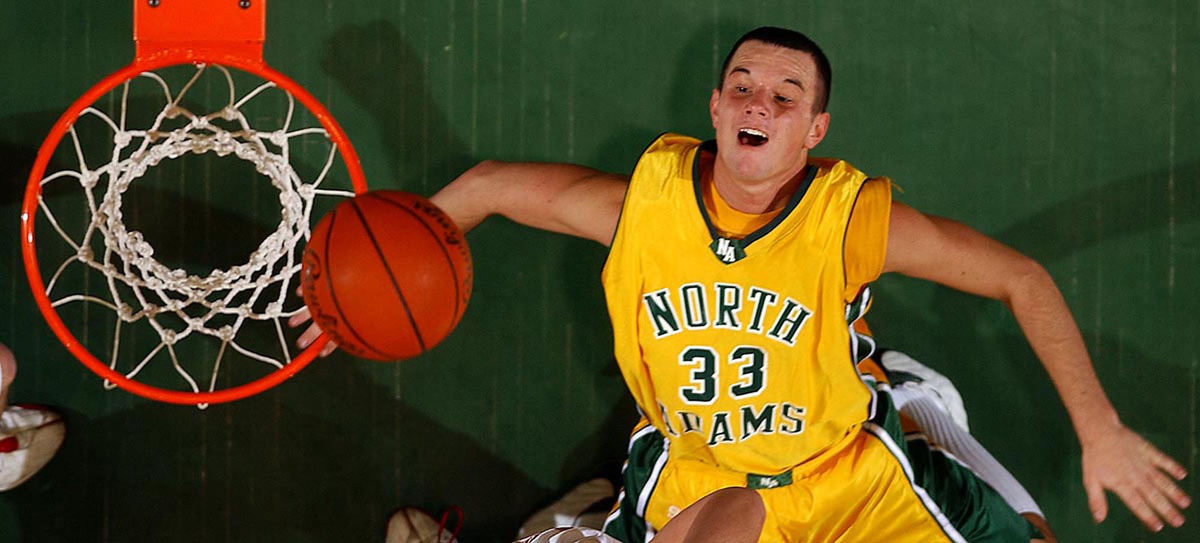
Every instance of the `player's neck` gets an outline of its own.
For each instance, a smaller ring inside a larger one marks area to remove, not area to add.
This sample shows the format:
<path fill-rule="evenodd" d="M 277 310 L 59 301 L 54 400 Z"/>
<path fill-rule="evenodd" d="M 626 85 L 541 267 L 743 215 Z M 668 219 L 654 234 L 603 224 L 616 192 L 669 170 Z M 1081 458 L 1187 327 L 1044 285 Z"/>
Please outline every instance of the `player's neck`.
<path fill-rule="evenodd" d="M 740 180 L 718 160 L 709 155 L 710 162 L 702 165 L 702 174 L 711 175 L 713 185 L 720 196 L 729 206 L 738 211 L 745 213 L 760 214 L 777 209 L 785 205 L 796 191 L 803 177 L 806 161 L 801 161 L 798 171 L 786 173 L 774 178 L 762 180 Z"/>

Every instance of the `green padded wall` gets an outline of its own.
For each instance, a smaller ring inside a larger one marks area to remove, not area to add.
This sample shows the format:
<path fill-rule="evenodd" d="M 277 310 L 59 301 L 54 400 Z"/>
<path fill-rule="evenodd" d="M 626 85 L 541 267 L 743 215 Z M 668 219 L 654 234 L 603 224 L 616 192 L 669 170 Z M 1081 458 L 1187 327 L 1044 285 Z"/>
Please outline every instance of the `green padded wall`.
<path fill-rule="evenodd" d="M 825 48 L 834 66 L 831 133 L 817 153 L 845 158 L 872 175 L 889 175 L 904 189 L 898 198 L 927 212 L 957 218 L 1039 259 L 1057 279 L 1083 331 L 1103 382 L 1124 420 L 1197 474 L 1198 446 L 1200 223 L 1200 4 L 1194 1 L 911 2 L 762 0 L 750 2 L 307 0 L 274 0 L 269 4 L 266 60 L 326 103 L 356 145 L 371 186 L 431 194 L 481 158 L 566 161 L 627 173 L 643 146 L 665 129 L 709 137 L 706 103 L 726 49 L 741 32 L 765 23 L 805 30 Z M 8 1 L 0 21 L 0 225 L 0 337 L 17 355 L 21 369 L 11 399 L 57 405 L 70 425 L 63 450 L 41 475 L 0 497 L 0 541 L 379 541 L 389 512 L 402 505 L 465 508 L 464 541 L 509 541 L 523 518 L 574 484 L 619 464 L 635 413 L 611 357 L 611 339 L 598 279 L 606 250 L 592 243 L 532 231 L 495 218 L 468 235 L 476 262 L 475 295 L 459 329 L 425 357 L 397 364 L 378 364 L 335 354 L 258 397 L 205 410 L 160 404 L 104 388 L 55 339 L 33 305 L 20 261 L 17 216 L 35 150 L 55 119 L 83 90 L 132 59 L 130 2 Z M 871 324 L 884 343 L 903 348 L 953 378 L 964 394 L 974 433 L 1028 486 L 1065 542 L 1200 541 L 1200 522 L 1152 535 L 1112 496 L 1109 521 L 1092 524 L 1081 485 L 1079 448 L 1061 404 L 1004 306 L 903 278 L 880 279 Z M 228 205 L 270 190 L 201 179 L 214 190 L 178 239 L 218 254 L 225 243 L 273 225 L 249 219 L 229 220 Z M 1182 486 L 1200 498 L 1194 474 Z"/>

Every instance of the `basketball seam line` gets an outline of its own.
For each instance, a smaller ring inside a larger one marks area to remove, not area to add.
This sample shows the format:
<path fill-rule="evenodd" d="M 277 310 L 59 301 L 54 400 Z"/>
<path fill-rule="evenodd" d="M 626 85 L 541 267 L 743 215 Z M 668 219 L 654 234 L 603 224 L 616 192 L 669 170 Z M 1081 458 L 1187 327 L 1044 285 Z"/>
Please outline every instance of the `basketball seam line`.
<path fill-rule="evenodd" d="M 459 317 L 460 299 L 459 280 L 455 266 L 453 261 L 444 245 L 439 242 L 437 244 L 444 256 L 452 276 L 455 293 L 454 297 L 455 309 L 454 316 Z M 435 240 L 438 239 L 436 232 L 417 215 L 411 210 L 399 203 L 374 193 L 368 193 L 368 195 L 383 201 L 413 216 L 431 235 Z"/>
<path fill-rule="evenodd" d="M 329 228 L 326 233 L 326 237 L 324 247 L 324 265 L 326 268 L 325 279 L 330 295 L 338 314 L 345 325 L 345 328 L 358 340 L 360 344 L 373 351 L 386 357 L 393 357 L 394 354 L 383 351 L 368 343 L 355 329 L 350 323 L 342 309 L 338 300 L 337 293 L 332 284 L 332 272 L 330 266 L 329 252 L 331 246 L 330 242 L 336 221 L 337 209 L 335 208 L 331 213 Z"/>
<path fill-rule="evenodd" d="M 395 274 L 372 231 L 368 222 L 359 207 L 358 203 L 352 201 L 352 206 L 376 252 L 377 255 L 388 273 L 388 277 L 404 308 L 405 312 L 419 345 L 421 352 L 427 351 L 422 335 L 412 314 L 404 294 L 395 278 Z"/>

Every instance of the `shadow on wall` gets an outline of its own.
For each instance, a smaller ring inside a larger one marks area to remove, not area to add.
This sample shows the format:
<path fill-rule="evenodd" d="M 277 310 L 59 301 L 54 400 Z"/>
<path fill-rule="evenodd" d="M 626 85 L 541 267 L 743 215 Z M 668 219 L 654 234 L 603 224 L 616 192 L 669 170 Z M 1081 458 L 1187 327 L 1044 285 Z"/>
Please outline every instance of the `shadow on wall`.
<path fill-rule="evenodd" d="M 430 94 L 426 66 L 392 23 L 384 21 L 344 26 L 326 41 L 326 51 L 320 66 L 375 121 L 390 164 L 390 180 L 372 183 L 375 188 L 394 186 L 429 196 L 475 162 L 462 141 L 453 132 Z M 388 59 L 381 63 L 362 59 Z"/>
<path fill-rule="evenodd" d="M 460 504 L 469 515 L 463 539 L 492 540 L 495 534 L 509 534 L 521 519 L 500 512 L 483 488 L 502 489 L 508 500 L 529 501 L 545 490 L 534 487 L 523 474 L 474 443 L 470 437 L 450 431 L 399 401 L 362 371 L 351 371 L 353 362 L 340 356 L 315 364 L 286 385 L 236 403 L 212 406 L 207 410 L 143 402 L 130 410 L 89 421 L 81 413 L 67 412 L 69 435 L 60 454 L 44 472 L 4 497 L 19 515 L 21 538 L 32 541 L 241 541 L 380 541 L 389 514 L 404 503 L 436 511 L 448 503 Z"/>
<path fill-rule="evenodd" d="M 1043 263 L 1052 263 L 1112 239 L 1149 233 L 1160 234 L 1165 239 L 1172 220 L 1178 225 L 1195 222 L 1199 218 L 1194 211 L 1200 210 L 1200 160 L 1176 165 L 1173 194 L 1168 195 L 1169 171 L 1156 171 L 1112 182 L 1081 193 L 1063 202 L 1039 211 L 996 234 L 996 238 L 1019 249 Z M 1056 234 L 1052 243 L 1045 242 L 1047 233 Z"/>

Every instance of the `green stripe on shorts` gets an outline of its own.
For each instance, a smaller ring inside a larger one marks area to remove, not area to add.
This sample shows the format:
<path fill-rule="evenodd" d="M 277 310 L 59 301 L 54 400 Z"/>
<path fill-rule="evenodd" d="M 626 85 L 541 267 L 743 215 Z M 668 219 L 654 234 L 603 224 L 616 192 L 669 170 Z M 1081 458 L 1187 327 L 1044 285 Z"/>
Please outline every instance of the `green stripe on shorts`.
<path fill-rule="evenodd" d="M 966 466 L 925 440 L 924 435 L 903 436 L 899 413 L 893 404 L 887 386 L 876 384 L 878 409 L 871 421 L 882 427 L 897 443 L 902 445 L 913 472 L 914 483 L 923 488 L 953 527 L 971 543 L 1025 543 L 1038 534 L 1029 522 L 1009 506 L 998 493 Z"/>
<path fill-rule="evenodd" d="M 631 436 L 629 457 L 623 471 L 623 490 L 617 505 L 617 509 L 605 523 L 604 532 L 624 543 L 645 543 L 648 539 L 648 527 L 644 517 L 644 511 L 640 511 L 638 506 L 640 497 L 645 493 L 652 493 L 666 456 L 666 440 L 654 427 L 650 426 Z"/>

